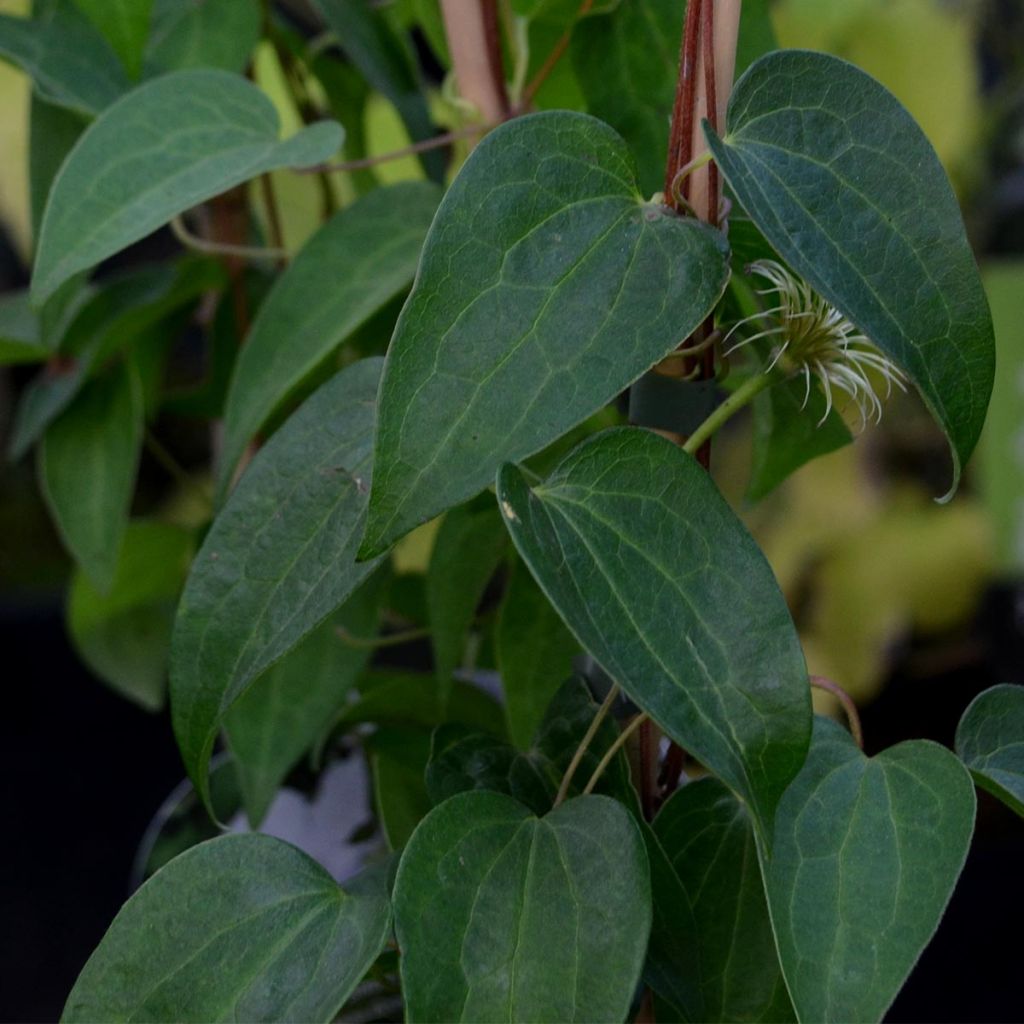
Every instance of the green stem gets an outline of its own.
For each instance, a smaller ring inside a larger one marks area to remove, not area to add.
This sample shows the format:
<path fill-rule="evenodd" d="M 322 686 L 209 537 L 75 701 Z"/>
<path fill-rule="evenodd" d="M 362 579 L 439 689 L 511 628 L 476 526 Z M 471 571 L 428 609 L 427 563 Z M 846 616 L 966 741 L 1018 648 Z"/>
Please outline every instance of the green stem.
<path fill-rule="evenodd" d="M 618 685 L 613 684 L 578 746 L 565 772 L 553 806 L 558 806 L 565 800 L 572 780 L 590 744 L 594 738 L 601 724 L 619 695 L 620 691 Z"/>
<path fill-rule="evenodd" d="M 591 793 L 602 775 L 618 752 L 623 747 L 630 737 L 642 724 L 651 718 L 647 713 L 641 713 L 636 716 L 620 734 L 601 759 L 583 790 L 583 796 Z"/>
<path fill-rule="evenodd" d="M 382 636 L 368 637 L 358 636 L 351 633 L 343 627 L 339 626 L 334 630 L 341 641 L 351 647 L 361 649 L 375 649 L 401 645 L 425 638 L 430 635 L 430 630 L 426 628 L 415 628 Z"/>
<path fill-rule="evenodd" d="M 737 412 L 748 404 L 763 390 L 775 383 L 776 379 L 775 374 L 759 372 L 747 380 L 705 419 L 683 445 L 683 450 L 692 455 Z"/>

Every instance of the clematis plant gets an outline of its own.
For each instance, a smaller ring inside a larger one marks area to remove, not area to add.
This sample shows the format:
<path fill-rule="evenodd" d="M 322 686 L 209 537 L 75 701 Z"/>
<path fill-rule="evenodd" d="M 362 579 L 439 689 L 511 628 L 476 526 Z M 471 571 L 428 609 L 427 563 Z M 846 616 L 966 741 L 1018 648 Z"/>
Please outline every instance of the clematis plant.
<path fill-rule="evenodd" d="M 0 15 L 0 51 L 34 79 L 32 182 L 37 231 L 31 289 L 16 302 L 29 332 L 0 353 L 42 366 L 17 409 L 13 454 L 37 450 L 40 486 L 75 566 L 68 627 L 92 670 L 139 704 L 158 710 L 165 698 L 191 788 L 144 856 L 146 878 L 111 924 L 67 999 L 66 1020 L 864 1021 L 881 1020 L 937 926 L 965 861 L 973 830 L 976 782 L 1021 811 L 1024 698 L 1011 686 L 984 693 L 966 713 L 956 752 L 916 739 L 867 757 L 845 724 L 812 714 L 811 681 L 794 623 L 765 556 L 714 481 L 715 434 L 745 406 L 769 411 L 754 456 L 779 452 L 761 492 L 879 418 L 890 391 L 915 389 L 950 443 L 950 498 L 981 433 L 994 375 L 992 323 L 954 194 L 924 133 L 887 89 L 848 62 L 821 53 L 772 49 L 766 3 L 734 0 L 447 0 L 427 2 L 184 0 L 112 5 L 73 0 L 38 0 L 30 19 Z M 291 844 L 257 832 L 284 782 L 352 768 L 345 810 L 371 820 L 346 842 L 362 869 L 341 880 Z M 171 471 L 188 514 L 130 517 L 142 448 Z M 182 249 L 170 262 L 110 274 L 103 262 L 169 224 Z M 210 465 L 182 469 L 157 435 L 175 417 L 208 426 Z M 186 328 L 203 339 L 207 376 L 173 388 L 164 369 Z M 391 152 L 369 137 L 400 127 L 410 142 Z M 403 180 L 389 184 L 390 159 L 407 161 Z"/>

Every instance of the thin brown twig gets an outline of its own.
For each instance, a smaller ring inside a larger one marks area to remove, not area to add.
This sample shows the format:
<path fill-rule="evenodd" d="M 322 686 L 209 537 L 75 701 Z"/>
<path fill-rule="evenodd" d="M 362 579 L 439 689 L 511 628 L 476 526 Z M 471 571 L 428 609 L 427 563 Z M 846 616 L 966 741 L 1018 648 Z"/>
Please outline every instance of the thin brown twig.
<path fill-rule="evenodd" d="M 293 172 L 299 174 L 321 174 L 329 172 L 345 172 L 375 167 L 381 164 L 446 146 L 458 140 L 484 133 L 494 126 L 486 124 L 474 124 L 450 131 L 383 154 L 334 163 L 326 163 L 303 168 L 294 168 Z"/>
<path fill-rule="evenodd" d="M 862 750 L 864 749 L 864 740 L 862 727 L 857 707 L 851 696 L 839 685 L 826 677 L 812 674 L 809 678 L 811 686 L 830 693 L 836 697 L 843 707 L 849 725 L 850 731 L 858 747 Z"/>
<path fill-rule="evenodd" d="M 550 75 L 566 51 L 576 26 L 581 19 L 587 14 L 593 5 L 593 0 L 582 0 L 580 5 L 572 21 L 556 42 L 541 67 L 524 89 L 518 105 L 518 112 L 528 109 L 540 88 Z"/>

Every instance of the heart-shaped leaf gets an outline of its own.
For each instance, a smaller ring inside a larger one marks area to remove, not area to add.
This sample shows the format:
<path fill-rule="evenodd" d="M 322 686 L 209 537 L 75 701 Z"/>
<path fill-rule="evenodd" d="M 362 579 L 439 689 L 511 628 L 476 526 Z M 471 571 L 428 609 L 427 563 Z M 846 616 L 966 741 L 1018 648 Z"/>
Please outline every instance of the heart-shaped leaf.
<path fill-rule="evenodd" d="M 868 759 L 838 723 L 818 718 L 806 764 L 779 804 L 772 852 L 766 867 L 766 888 L 783 971 L 799 1020 L 810 1022 L 880 1021 L 937 927 L 965 861 L 973 828 L 975 798 L 969 775 L 954 755 L 931 741 L 908 741 Z"/>
<path fill-rule="evenodd" d="M 618 428 L 597 435 L 573 451 L 545 483 L 531 491 L 516 467 L 504 466 L 498 478 L 498 499 L 515 544 L 545 593 L 577 637 L 638 705 L 651 714 L 673 739 L 700 759 L 750 805 L 769 837 L 776 802 L 804 761 L 812 721 L 804 657 L 785 601 L 760 550 L 697 461 L 666 440 L 644 429 Z"/>
<path fill-rule="evenodd" d="M 680 343 L 703 320 L 722 294 L 729 272 L 722 234 L 640 198 L 632 159 L 621 138 L 603 123 L 579 113 L 548 112 L 512 120 L 491 133 L 474 151 L 443 200 L 426 241 L 417 280 L 391 340 L 382 384 L 375 450 L 375 478 L 362 557 L 376 555 L 417 524 L 483 490 L 503 462 L 518 460 L 546 446 L 613 398 Z"/>
<path fill-rule="evenodd" d="M 394 911 L 408 1021 L 624 1021 L 640 974 L 651 918 L 649 878 L 646 854 L 638 828 L 625 807 L 604 796 L 574 798 L 541 819 L 513 799 L 493 792 L 460 793 L 433 810 L 416 829 L 402 858 L 395 885 Z"/>
<path fill-rule="evenodd" d="M 225 412 L 225 436 L 220 468 L 220 488 L 223 493 L 247 444 L 293 388 L 362 323 L 411 284 L 418 263 L 421 247 L 439 198 L 439 189 L 421 181 L 379 189 L 334 216 L 306 243 L 275 284 L 260 308 L 236 363 Z"/>
<path fill-rule="evenodd" d="M 347 368 L 313 394 L 260 451 L 211 528 L 194 563 L 177 613 L 171 655 L 171 698 L 174 729 L 187 770 L 201 796 L 206 801 L 208 760 L 224 713 L 256 677 L 296 645 L 344 600 L 373 571 L 374 563 L 356 564 L 354 556 L 365 518 L 366 495 L 371 471 L 372 420 L 381 359 L 365 359 Z"/>
<path fill-rule="evenodd" d="M 978 695 L 964 713 L 956 733 L 956 751 L 969 769 L 977 785 L 996 796 L 1019 814 L 1024 817 L 1024 686 L 1004 684 L 989 689 Z"/>
<path fill-rule="evenodd" d="M 156 230 L 180 213 L 240 183 L 282 166 L 305 166 L 325 160 L 336 152 L 342 141 L 341 127 L 331 121 L 313 125 L 280 142 L 278 116 L 270 99 L 242 76 L 211 69 L 172 72 L 137 88 L 105 110 L 76 143 L 55 180 L 45 209 L 31 287 L 33 303 L 40 304 L 77 271 L 85 270 Z"/>
<path fill-rule="evenodd" d="M 123 364 L 90 382 L 58 419 L 48 427 L 39 450 L 39 475 L 42 492 L 67 548 L 100 593 L 108 592 L 113 581 L 134 489 L 142 441 L 144 412 L 141 382 L 133 368 Z"/>
<path fill-rule="evenodd" d="M 682 886 L 694 919 L 693 932 L 679 935 L 675 946 L 652 944 L 647 958 L 660 968 L 656 975 L 646 972 L 659 994 L 677 1004 L 681 995 L 693 1004 L 695 988 L 700 1000 L 687 1019 L 703 1021 L 791 1021 L 795 1019 L 778 960 L 758 859 L 755 830 L 748 812 L 730 791 L 715 778 L 703 778 L 684 786 L 667 801 L 655 818 L 654 831 Z"/>
<path fill-rule="evenodd" d="M 385 870 L 375 869 L 341 889 L 319 865 L 296 849 L 267 835 L 227 835 L 193 847 L 162 868 L 126 902 L 79 976 L 61 1018 L 66 1022 L 161 1021 L 331 1021 L 386 943 L 390 920 Z"/>
<path fill-rule="evenodd" d="M 868 75 L 838 58 L 808 51 L 776 51 L 755 62 L 737 84 L 729 103 L 725 137 L 705 128 L 714 158 L 750 217 L 788 263 L 907 373 L 949 438 L 954 465 L 951 495 L 981 432 L 994 377 L 994 347 L 991 317 L 954 194 L 931 144 L 909 114 L 887 90 Z"/>

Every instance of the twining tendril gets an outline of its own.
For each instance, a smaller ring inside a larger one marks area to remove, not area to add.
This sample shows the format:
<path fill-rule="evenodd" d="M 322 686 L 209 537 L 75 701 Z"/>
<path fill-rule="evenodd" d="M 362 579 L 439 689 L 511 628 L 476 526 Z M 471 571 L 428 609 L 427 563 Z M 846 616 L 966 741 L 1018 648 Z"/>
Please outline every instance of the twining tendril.
<path fill-rule="evenodd" d="M 834 390 L 847 393 L 859 410 L 862 430 L 869 419 L 881 420 L 882 404 L 870 375 L 875 374 L 884 381 L 886 399 L 894 386 L 906 392 L 905 376 L 850 320 L 783 265 L 773 260 L 760 260 L 748 265 L 747 271 L 767 281 L 769 286 L 755 293 L 776 304 L 736 322 L 726 336 L 725 343 L 744 326 L 754 323 L 767 324 L 764 328 L 741 339 L 725 349 L 725 356 L 761 338 L 772 338 L 773 346 L 766 372 L 771 372 L 777 365 L 791 375 L 803 374 L 806 386 L 804 408 L 810 397 L 812 377 L 818 378 L 825 395 L 827 408 L 818 425 L 825 421 L 833 406 Z"/>

